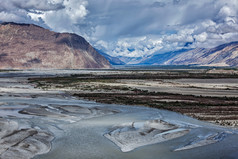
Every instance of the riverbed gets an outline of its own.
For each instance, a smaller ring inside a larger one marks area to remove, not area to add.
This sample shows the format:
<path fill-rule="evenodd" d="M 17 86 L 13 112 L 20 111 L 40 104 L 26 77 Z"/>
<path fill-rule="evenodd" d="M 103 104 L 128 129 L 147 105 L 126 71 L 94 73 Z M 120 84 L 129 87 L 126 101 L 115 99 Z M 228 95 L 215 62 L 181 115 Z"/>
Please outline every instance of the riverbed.
<path fill-rule="evenodd" d="M 101 158 L 106 159 L 135 158 L 139 159 L 170 158 L 238 158 L 238 133 L 237 129 L 233 129 L 219 126 L 197 120 L 174 112 L 138 106 L 131 106 L 111 104 L 102 104 L 91 101 L 81 100 L 71 96 L 63 91 L 52 91 L 39 89 L 28 83 L 27 78 L 32 77 L 53 76 L 63 74 L 72 74 L 66 70 L 64 71 L 21 71 L 0 73 L 0 118 L 2 123 L 15 125 L 15 129 L 5 133 L 1 140 L 1 145 L 5 145 L 6 148 L 0 147 L 1 158 L 21 158 L 50 159 L 54 158 L 61 159 L 90 159 Z M 18 143 L 9 145 L 9 140 L 5 137 L 13 134 L 23 137 L 22 141 L 10 141 Z M 84 69 L 73 73 L 88 73 Z M 25 135 L 26 132 L 31 132 L 30 135 Z M 26 151 L 28 155 L 22 156 Z"/>

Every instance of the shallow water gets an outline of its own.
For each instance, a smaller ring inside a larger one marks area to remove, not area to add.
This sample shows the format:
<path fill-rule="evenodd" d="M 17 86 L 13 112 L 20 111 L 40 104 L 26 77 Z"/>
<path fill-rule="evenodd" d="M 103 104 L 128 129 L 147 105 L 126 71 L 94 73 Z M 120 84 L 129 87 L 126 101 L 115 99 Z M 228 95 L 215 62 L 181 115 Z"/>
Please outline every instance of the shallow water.
<path fill-rule="evenodd" d="M 206 135 L 211 133 L 222 132 L 226 129 L 215 127 L 209 124 L 200 122 L 196 120 L 186 117 L 176 113 L 165 111 L 146 109 L 138 107 L 132 107 L 128 110 L 126 107 L 114 106 L 113 107 L 124 111 L 119 114 L 84 120 L 71 124 L 67 124 L 60 127 L 65 131 L 54 140 L 51 152 L 45 155 L 34 157 L 37 159 L 41 159 L 62 158 L 66 159 L 79 158 L 85 159 L 102 158 L 144 158 L 152 158 L 150 159 L 159 158 L 215 158 L 226 157 L 237 152 L 238 144 L 237 145 L 238 137 L 236 133 L 229 136 L 224 140 L 220 142 L 202 147 L 192 149 L 178 152 L 173 152 L 173 150 L 190 141 L 190 139 L 195 138 L 199 135 Z M 188 135 L 162 143 L 140 147 L 130 152 L 124 153 L 113 143 L 102 136 L 107 132 L 107 129 L 115 125 L 128 122 L 148 120 L 158 118 L 167 119 L 173 122 L 193 124 L 201 126 L 192 130 Z M 89 104 L 93 105 L 94 103 Z"/>
<path fill-rule="evenodd" d="M 38 75 L 35 73 L 29 73 L 22 75 L 17 72 L 15 77 L 13 73 L 9 74 L 5 73 L 0 75 L 3 79 L 0 80 L 0 88 L 6 88 L 10 87 L 14 90 L 7 92 L 3 89 L 0 93 L 0 116 L 6 118 L 17 121 L 21 127 L 38 127 L 54 134 L 55 138 L 52 143 L 52 147 L 50 152 L 46 154 L 35 156 L 34 159 L 51 159 L 55 158 L 60 159 L 96 159 L 100 158 L 105 159 L 119 159 L 123 158 L 138 159 L 173 158 L 177 159 L 196 158 L 238 158 L 238 133 L 237 129 L 230 129 L 199 121 L 177 113 L 168 111 L 136 106 L 110 105 L 97 103 L 90 101 L 78 100 L 61 92 L 44 92 L 34 88 L 28 84 L 23 82 L 25 77 Z M 104 136 L 113 127 L 126 123 L 150 121 L 156 119 L 162 120 L 178 126 L 188 127 L 190 132 L 184 136 L 160 143 L 139 147 L 129 152 L 122 152 L 118 146 Z M 113 114 L 108 114 L 87 118 L 83 118 L 69 114 L 62 114 L 67 117 L 28 115 L 30 114 L 20 114 L 19 111 L 25 108 L 51 107 L 53 104 L 63 108 L 66 106 L 74 106 L 111 110 L 118 112 Z M 203 137 L 222 132 L 226 132 L 227 135 L 221 140 L 215 143 L 191 149 L 175 152 L 174 150 L 184 146 L 200 137 Z M 17 80 L 12 80 L 13 76 Z"/>

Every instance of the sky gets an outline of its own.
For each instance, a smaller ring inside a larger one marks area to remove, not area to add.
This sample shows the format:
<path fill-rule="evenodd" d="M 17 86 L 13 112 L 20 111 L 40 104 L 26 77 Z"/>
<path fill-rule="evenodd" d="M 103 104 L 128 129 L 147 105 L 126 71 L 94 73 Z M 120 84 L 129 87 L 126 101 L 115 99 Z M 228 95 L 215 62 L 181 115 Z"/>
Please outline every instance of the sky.
<path fill-rule="evenodd" d="M 195 47 L 211 48 L 227 42 L 238 41 L 238 0 L 0 0 L 0 21 L 5 22 L 32 23 L 49 29 L 58 32 L 71 32 L 82 36 L 96 48 L 101 50 L 110 55 L 115 56 L 146 57 L 154 53 L 161 53 L 186 48 L 197 48 Z"/>

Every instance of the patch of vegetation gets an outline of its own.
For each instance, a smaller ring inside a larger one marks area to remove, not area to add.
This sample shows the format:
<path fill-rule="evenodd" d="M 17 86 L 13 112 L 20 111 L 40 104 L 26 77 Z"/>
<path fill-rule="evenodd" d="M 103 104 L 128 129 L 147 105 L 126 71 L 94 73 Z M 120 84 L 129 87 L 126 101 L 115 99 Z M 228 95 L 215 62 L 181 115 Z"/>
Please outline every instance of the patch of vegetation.
<path fill-rule="evenodd" d="M 0 72 L 8 72 L 19 71 L 21 70 L 8 69 L 0 69 Z"/>
<path fill-rule="evenodd" d="M 131 88 L 120 83 L 120 80 L 126 81 L 127 79 L 144 80 L 157 80 L 159 81 L 165 79 L 193 78 L 197 79 L 206 78 L 238 78 L 238 75 L 230 74 L 205 74 L 206 71 L 198 72 L 192 72 L 185 70 L 163 70 L 165 71 L 152 72 L 140 72 L 134 71 L 130 74 L 122 72 L 118 74 L 97 75 L 93 74 L 75 74 L 70 76 L 60 77 L 32 78 L 28 80 L 37 87 L 44 89 L 57 88 L 55 89 L 68 88 L 79 91 L 73 95 L 79 98 L 91 100 L 102 103 L 112 104 L 135 105 L 139 105 L 156 108 L 169 110 L 182 113 L 203 120 L 217 120 L 217 115 L 221 116 L 225 119 L 235 118 L 229 116 L 236 113 L 238 121 L 238 98 L 234 97 L 215 97 L 187 95 L 161 92 L 152 92 L 136 88 Z M 207 113 L 207 117 L 203 115 Z M 116 82 L 119 85 L 115 85 Z"/>

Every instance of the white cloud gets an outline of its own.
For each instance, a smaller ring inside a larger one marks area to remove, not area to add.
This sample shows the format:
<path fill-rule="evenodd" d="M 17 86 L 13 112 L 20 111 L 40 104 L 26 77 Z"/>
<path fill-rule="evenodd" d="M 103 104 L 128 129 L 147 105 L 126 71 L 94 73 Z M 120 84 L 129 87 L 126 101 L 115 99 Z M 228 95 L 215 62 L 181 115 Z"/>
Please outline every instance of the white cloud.
<path fill-rule="evenodd" d="M 43 20 L 45 24 L 52 28 L 56 31 L 61 32 L 78 32 L 79 28 L 78 30 L 76 26 L 74 26 L 84 19 L 87 14 L 88 14 L 88 10 L 86 8 L 88 4 L 88 2 L 84 0 L 63 0 L 62 3 L 63 8 L 58 10 L 43 11 L 34 13 L 28 13 L 32 20 L 36 20 L 38 21 Z"/>
<path fill-rule="evenodd" d="M 185 42 L 183 43 L 189 42 L 193 42 L 194 40 L 192 35 L 195 29 L 182 29 L 184 30 L 180 30 L 177 34 L 173 34 L 165 37 L 164 39 L 165 41 L 174 42 Z"/>
<path fill-rule="evenodd" d="M 237 11 L 233 10 L 234 9 L 227 6 L 223 6 L 220 10 L 218 14 L 218 16 L 222 17 L 235 16 L 236 16 L 236 12 Z"/>
<path fill-rule="evenodd" d="M 203 33 L 196 35 L 194 35 L 195 40 L 199 42 L 205 42 L 206 41 L 208 36 L 206 32 L 203 32 Z"/>
<path fill-rule="evenodd" d="M 114 56 L 121 56 L 138 57 L 152 54 L 153 53 L 156 51 L 160 50 L 162 47 L 162 39 L 158 37 L 143 36 L 141 37 L 125 38 L 117 39 L 119 40 L 113 43 L 109 43 L 101 40 L 96 43 L 95 45 L 97 48 L 102 50 Z"/>
<path fill-rule="evenodd" d="M 74 32 L 79 32 L 78 26 L 75 26 L 82 21 L 83 21 L 85 17 L 88 13 L 87 7 L 88 3 L 86 0 L 33 0 L 10 0 L 6 1 L 4 0 L 0 0 L 0 16 L 0 21 L 9 21 L 27 23 L 34 23 L 43 26 L 48 26 L 53 30 L 63 32 L 61 31 Z"/>

